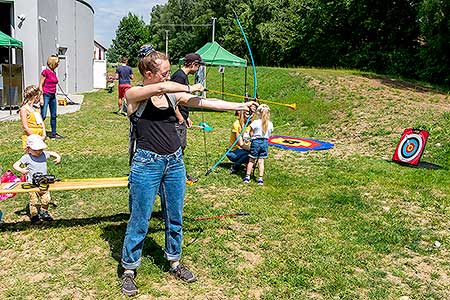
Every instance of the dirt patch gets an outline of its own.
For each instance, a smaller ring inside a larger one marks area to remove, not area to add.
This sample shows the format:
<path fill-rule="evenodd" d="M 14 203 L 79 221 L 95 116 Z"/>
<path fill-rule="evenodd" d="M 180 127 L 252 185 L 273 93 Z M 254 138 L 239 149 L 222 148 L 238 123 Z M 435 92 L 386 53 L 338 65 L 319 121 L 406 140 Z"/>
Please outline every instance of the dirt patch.
<path fill-rule="evenodd" d="M 223 198 L 225 194 L 226 196 L 227 194 L 227 199 L 232 198 L 232 196 L 239 195 L 248 195 L 250 192 L 244 190 L 240 190 L 235 188 L 228 188 L 222 185 L 211 184 L 211 185 L 206 188 L 197 188 L 196 191 L 197 193 L 201 194 L 201 197 L 207 200 L 216 200 L 219 198 Z M 194 198 L 198 196 L 198 195 L 193 194 L 190 198 Z"/>
<path fill-rule="evenodd" d="M 307 299 L 316 300 L 320 300 L 324 299 L 322 295 L 317 292 L 309 292 L 307 297 Z"/>
<path fill-rule="evenodd" d="M 23 277 L 27 279 L 27 281 L 35 283 L 44 281 L 52 277 L 52 274 L 43 272 L 39 273 L 27 273 L 23 274 Z"/>
<path fill-rule="evenodd" d="M 243 245 L 239 243 L 235 242 L 229 242 L 227 245 L 231 250 L 235 257 L 239 257 L 239 264 L 236 269 L 239 271 L 243 271 L 247 269 L 254 269 L 258 267 L 258 265 L 262 263 L 263 258 L 258 252 L 254 244 L 251 248 L 253 249 L 243 249 Z"/>
<path fill-rule="evenodd" d="M 242 271 L 246 269 L 253 269 L 259 265 L 262 261 L 262 257 L 258 254 L 253 252 L 245 251 L 242 250 L 238 252 L 239 255 L 244 258 L 244 261 L 239 265 L 237 269 L 240 271 Z"/>
<path fill-rule="evenodd" d="M 450 291 L 448 287 L 449 278 L 447 264 L 442 262 L 442 257 L 449 257 L 447 253 L 440 253 L 440 259 L 433 255 L 425 256 L 420 256 L 406 249 L 404 252 L 405 256 L 399 257 L 397 253 L 396 256 L 387 256 L 382 261 L 384 266 L 389 266 L 389 269 L 395 270 L 398 275 L 394 275 L 390 271 L 385 278 L 406 292 L 411 282 L 419 283 L 420 287 L 419 288 L 425 293 L 430 290 L 434 290 L 444 299 L 450 299 Z"/>
<path fill-rule="evenodd" d="M 248 295 L 248 297 L 249 299 L 260 300 L 264 294 L 265 292 L 266 294 L 267 290 L 259 288 L 257 288 L 249 290 Z"/>
<path fill-rule="evenodd" d="M 63 288 L 49 293 L 48 298 L 49 300 L 58 299 L 62 299 L 81 300 L 92 300 L 96 299 L 95 293 L 88 290 L 82 290 L 78 288 Z"/>
<path fill-rule="evenodd" d="M 410 120 L 421 120 L 425 114 L 437 115 L 450 111 L 449 95 L 435 91 L 428 87 L 387 79 L 383 77 L 367 77 L 341 74 L 332 79 L 322 80 L 318 78 L 309 77 L 308 86 L 315 89 L 318 96 L 329 101 L 350 101 L 351 111 L 337 111 L 332 122 L 323 126 L 322 130 L 326 131 L 328 135 L 335 138 L 335 147 L 329 151 L 333 155 L 344 157 L 357 153 L 364 156 L 390 157 L 394 150 L 404 128 L 416 126 Z"/>
<path fill-rule="evenodd" d="M 158 299 L 163 300 L 175 299 L 186 300 L 209 300 L 207 299 L 216 300 L 223 300 L 230 299 L 227 294 L 227 291 L 233 288 L 229 286 L 225 286 L 222 282 L 220 285 L 216 283 L 209 278 L 207 274 L 197 273 L 198 277 L 201 278 L 201 286 L 192 287 L 198 289 L 193 297 L 191 287 L 181 283 L 177 280 L 172 277 L 167 277 L 166 284 L 162 285 L 156 283 L 153 288 L 165 294 L 162 296 L 158 297 Z M 231 299 L 241 299 L 236 296 Z M 141 298 L 144 299 L 151 299 L 149 298 Z M 195 285 L 199 285 L 196 282 Z M 137 299 L 141 299 L 140 297 Z"/>

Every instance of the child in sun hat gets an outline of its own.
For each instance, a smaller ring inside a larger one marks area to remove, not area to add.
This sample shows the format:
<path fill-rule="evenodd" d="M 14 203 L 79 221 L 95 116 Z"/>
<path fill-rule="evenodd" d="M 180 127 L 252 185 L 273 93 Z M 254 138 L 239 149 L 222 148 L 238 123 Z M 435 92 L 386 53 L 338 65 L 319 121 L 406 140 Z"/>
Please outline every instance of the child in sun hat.
<path fill-rule="evenodd" d="M 264 172 L 264 159 L 268 157 L 268 140 L 272 133 L 273 129 L 273 124 L 270 120 L 270 110 L 269 106 L 265 104 L 262 104 L 257 108 L 256 113 L 257 119 L 253 121 L 250 125 L 250 133 L 251 143 L 250 148 L 249 161 L 247 166 L 246 175 L 243 180 L 244 183 L 250 183 L 250 176 L 256 159 L 258 162 L 259 176 L 257 182 L 259 186 L 264 184 L 263 178 Z"/>
<path fill-rule="evenodd" d="M 32 181 L 33 175 L 39 172 L 43 174 L 47 174 L 47 160 L 51 157 L 55 157 L 54 162 L 59 163 L 61 159 L 60 155 L 58 153 L 51 151 L 44 151 L 47 147 L 41 136 L 34 134 L 30 134 L 26 140 L 26 145 L 25 154 L 13 165 L 14 169 L 18 171 L 22 174 L 26 174 L 28 183 Z M 49 190 L 42 190 L 38 192 L 29 192 L 30 199 L 29 203 L 30 215 L 30 219 L 33 224 L 41 224 L 41 220 L 48 221 L 52 221 L 53 217 L 49 214 L 48 209 L 49 203 L 51 199 Z"/>

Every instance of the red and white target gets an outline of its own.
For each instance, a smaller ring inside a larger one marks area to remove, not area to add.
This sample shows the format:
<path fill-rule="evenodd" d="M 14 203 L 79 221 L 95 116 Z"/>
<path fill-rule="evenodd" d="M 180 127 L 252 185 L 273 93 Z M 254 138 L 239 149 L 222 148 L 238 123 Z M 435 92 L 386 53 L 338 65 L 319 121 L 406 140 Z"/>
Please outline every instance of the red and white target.
<path fill-rule="evenodd" d="M 428 131 L 422 130 L 418 130 L 410 128 L 406 128 L 403 133 L 399 143 L 394 153 L 392 160 L 397 162 L 414 165 L 418 165 L 418 164 L 423 153 L 426 142 L 429 135 Z"/>

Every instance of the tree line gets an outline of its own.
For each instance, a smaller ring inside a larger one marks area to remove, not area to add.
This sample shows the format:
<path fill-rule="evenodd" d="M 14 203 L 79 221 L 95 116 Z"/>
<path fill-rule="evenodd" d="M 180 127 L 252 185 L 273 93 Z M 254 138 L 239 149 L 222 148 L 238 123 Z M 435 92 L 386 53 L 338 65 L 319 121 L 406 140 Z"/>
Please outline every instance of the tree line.
<path fill-rule="evenodd" d="M 212 17 L 216 17 L 215 40 L 229 51 L 241 57 L 248 58 L 246 46 L 234 18 L 236 12 L 248 38 L 257 65 L 286 67 L 301 66 L 333 68 L 351 68 L 420 80 L 443 85 L 450 85 L 450 1 L 446 0 L 256 0 L 231 1 L 207 0 L 169 0 L 166 4 L 154 6 L 150 14 L 150 23 L 146 24 L 142 19 L 130 13 L 122 19 L 116 31 L 116 36 L 108 52 L 108 59 L 116 62 L 121 55 L 131 58 L 130 64 L 135 66 L 138 47 L 145 43 L 151 43 L 160 51 L 165 52 L 166 34 L 167 29 L 169 47 L 168 52 L 173 64 L 189 52 L 194 52 L 212 39 L 212 30 L 211 26 L 180 26 L 184 24 L 204 25 L 212 23 Z"/>

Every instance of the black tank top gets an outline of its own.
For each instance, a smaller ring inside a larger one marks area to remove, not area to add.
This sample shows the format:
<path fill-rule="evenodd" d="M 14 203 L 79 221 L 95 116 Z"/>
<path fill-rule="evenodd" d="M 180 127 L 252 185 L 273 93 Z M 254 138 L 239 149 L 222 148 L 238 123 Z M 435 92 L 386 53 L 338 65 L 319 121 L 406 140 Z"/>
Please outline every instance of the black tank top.
<path fill-rule="evenodd" d="M 149 99 L 143 112 L 136 125 L 137 141 L 137 148 L 148 150 L 162 155 L 173 154 L 180 146 L 180 140 L 177 133 L 175 125 L 177 119 L 175 115 L 175 111 L 167 95 L 164 96 L 168 104 L 168 108 L 160 109 L 154 106 L 153 102 Z"/>

